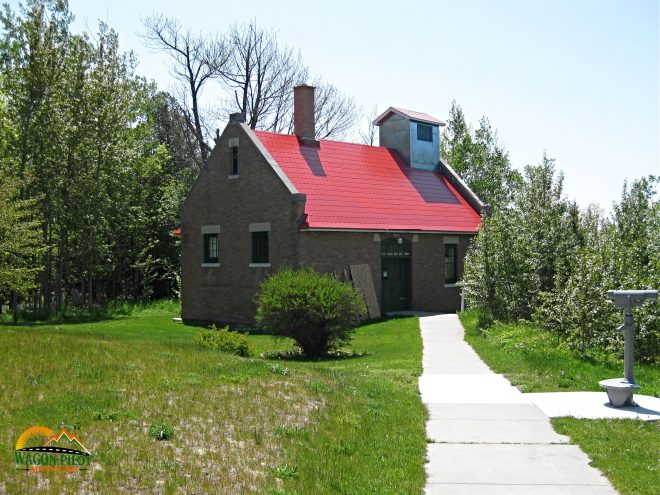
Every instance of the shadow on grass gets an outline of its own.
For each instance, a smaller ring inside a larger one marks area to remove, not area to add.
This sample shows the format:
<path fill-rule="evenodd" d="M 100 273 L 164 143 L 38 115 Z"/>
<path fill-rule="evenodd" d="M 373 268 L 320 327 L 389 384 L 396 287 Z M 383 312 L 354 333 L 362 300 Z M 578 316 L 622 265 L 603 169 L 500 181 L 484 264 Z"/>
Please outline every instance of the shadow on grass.
<path fill-rule="evenodd" d="M 96 314 L 92 315 L 60 316 L 53 316 L 49 318 L 27 319 L 22 318 L 15 324 L 11 321 L 0 321 L 0 326 L 27 327 L 45 325 L 70 324 L 74 325 L 79 324 L 94 323 L 102 321 L 119 319 L 128 317 L 131 315 L 120 315 L 116 314 Z"/>
<path fill-rule="evenodd" d="M 212 325 L 219 329 L 227 327 L 231 331 L 251 335 L 268 335 L 277 337 L 269 328 L 262 324 L 256 323 L 246 323 L 226 322 L 217 320 L 200 320 L 187 319 L 183 320 L 183 325 L 209 329 Z M 391 316 L 384 316 L 377 318 L 362 321 L 354 328 L 359 328 L 365 326 L 392 320 L 411 318 L 415 315 L 393 315 Z"/>
<path fill-rule="evenodd" d="M 282 360 L 287 361 L 310 362 L 335 361 L 356 359 L 366 357 L 371 355 L 371 353 L 351 350 L 339 350 L 331 351 L 319 357 L 310 357 L 304 354 L 301 349 L 295 348 L 293 349 L 269 351 L 260 354 L 259 356 L 265 359 L 272 360 Z M 413 315 L 393 315 L 363 321 L 354 328 L 356 329 L 391 320 L 405 319 L 416 317 Z M 252 331 L 244 331 L 244 333 L 254 334 L 271 335 L 276 339 L 279 337 L 271 333 L 266 327 L 259 325 L 255 325 Z"/>
<path fill-rule="evenodd" d="M 177 302 L 167 299 L 153 301 L 141 302 L 111 302 L 101 307 L 90 309 L 71 307 L 66 308 L 63 313 L 41 311 L 33 312 L 21 311 L 18 322 L 14 324 L 12 315 L 8 313 L 0 315 L 0 327 L 28 327 L 47 324 L 85 324 L 133 317 L 151 312 L 164 314 L 171 313 L 178 316 L 180 309 Z"/>
<path fill-rule="evenodd" d="M 211 320 L 197 320 L 185 319 L 182 323 L 187 326 L 209 329 L 213 327 L 217 329 L 221 329 L 226 328 L 233 332 L 251 335 L 273 335 L 264 327 L 257 324 L 253 324 L 230 322 Z"/>
<path fill-rule="evenodd" d="M 59 324 L 79 324 L 94 323 L 107 320 L 113 320 L 130 317 L 132 314 L 124 314 L 113 311 L 102 311 L 104 312 L 84 313 L 58 315 L 54 314 L 49 316 L 41 315 L 33 315 L 21 316 L 18 322 L 14 323 L 11 318 L 0 320 L 0 327 L 29 327 L 42 325 Z"/>
<path fill-rule="evenodd" d="M 268 351 L 260 354 L 260 357 L 270 360 L 281 360 L 305 362 L 333 361 L 340 360 L 344 360 L 362 358 L 371 354 L 364 352 L 339 350 L 329 352 L 320 357 L 309 357 L 300 350 L 298 349 L 290 349 L 286 350 Z"/>

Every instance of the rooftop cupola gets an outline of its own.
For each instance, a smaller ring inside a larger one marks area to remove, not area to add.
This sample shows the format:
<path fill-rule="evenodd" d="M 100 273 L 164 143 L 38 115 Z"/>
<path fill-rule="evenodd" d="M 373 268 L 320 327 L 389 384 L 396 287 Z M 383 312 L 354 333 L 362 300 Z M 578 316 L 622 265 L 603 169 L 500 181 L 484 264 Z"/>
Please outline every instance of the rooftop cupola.
<path fill-rule="evenodd" d="M 373 122 L 379 126 L 379 145 L 394 149 L 413 167 L 426 170 L 436 170 L 440 162 L 440 133 L 439 128 L 446 125 L 446 123 L 427 114 L 394 107 L 390 107 Z"/>

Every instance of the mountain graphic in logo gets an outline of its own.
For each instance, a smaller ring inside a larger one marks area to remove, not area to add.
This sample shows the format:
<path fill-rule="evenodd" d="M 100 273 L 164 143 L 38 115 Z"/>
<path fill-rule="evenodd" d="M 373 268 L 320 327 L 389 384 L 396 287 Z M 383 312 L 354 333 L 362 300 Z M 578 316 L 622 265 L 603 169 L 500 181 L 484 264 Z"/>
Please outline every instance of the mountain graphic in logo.
<path fill-rule="evenodd" d="M 67 450 L 74 450 L 83 455 L 90 455 L 90 453 L 80 440 L 76 434 L 69 433 L 64 427 L 57 434 L 53 435 L 46 440 L 43 447 L 49 447 Z"/>
<path fill-rule="evenodd" d="M 24 432 L 19 438 L 16 445 L 16 451 L 55 453 L 70 454 L 88 456 L 92 455 L 89 451 L 83 444 L 77 435 L 69 433 L 65 428 L 61 428 L 59 432 L 54 434 L 53 430 L 45 427 L 32 427 Z M 39 445 L 28 446 L 29 443 L 33 443 L 38 440 Z"/>

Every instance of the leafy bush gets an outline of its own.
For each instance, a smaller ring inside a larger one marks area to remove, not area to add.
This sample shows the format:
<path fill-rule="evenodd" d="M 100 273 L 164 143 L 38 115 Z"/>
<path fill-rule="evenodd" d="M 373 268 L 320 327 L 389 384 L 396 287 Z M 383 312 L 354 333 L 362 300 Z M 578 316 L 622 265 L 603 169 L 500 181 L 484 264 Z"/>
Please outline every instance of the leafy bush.
<path fill-rule="evenodd" d="M 244 357 L 249 357 L 253 354 L 245 335 L 230 331 L 227 326 L 221 329 L 217 329 L 213 325 L 210 330 L 201 333 L 199 340 L 200 345 L 224 352 L 233 354 Z"/>
<path fill-rule="evenodd" d="M 174 433 L 173 427 L 169 424 L 162 422 L 164 423 L 155 423 L 149 426 L 148 432 L 151 437 L 158 440 L 168 440 L 173 437 Z"/>
<path fill-rule="evenodd" d="M 366 313 L 366 307 L 362 298 L 349 283 L 341 282 L 332 276 L 319 273 L 310 268 L 296 270 L 287 267 L 276 272 L 261 284 L 261 289 L 257 297 L 258 302 L 257 321 L 268 327 L 273 335 L 293 338 L 306 356 L 314 358 L 322 356 L 348 343 L 352 337 L 354 326 L 359 320 L 360 316 Z"/>
<path fill-rule="evenodd" d="M 531 319 L 541 327 L 556 332 L 564 346 L 585 355 L 595 350 L 619 357 L 623 356 L 623 334 L 616 329 L 623 321 L 622 312 L 606 301 L 606 291 L 612 289 L 660 289 L 660 202 L 657 198 L 657 189 L 660 179 L 650 176 L 624 186 L 620 202 L 613 205 L 613 213 L 607 218 L 596 206 L 581 210 L 562 195 L 562 175 L 556 177 L 552 160 L 545 159 L 540 167 L 527 167 L 524 180 L 513 196 L 512 204 L 496 209 L 491 216 L 486 218 L 466 257 L 462 284 L 468 306 L 479 310 L 478 329 L 488 328 L 496 320 L 507 322 Z M 659 358 L 660 328 L 660 302 L 653 302 L 635 310 L 635 359 L 646 362 L 657 362 Z"/>

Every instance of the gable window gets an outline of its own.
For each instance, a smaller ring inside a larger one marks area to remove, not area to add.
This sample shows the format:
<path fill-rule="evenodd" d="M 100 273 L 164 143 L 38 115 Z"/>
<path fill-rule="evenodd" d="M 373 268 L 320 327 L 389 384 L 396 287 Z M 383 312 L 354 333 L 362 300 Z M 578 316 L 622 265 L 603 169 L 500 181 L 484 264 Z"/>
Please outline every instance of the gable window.
<path fill-rule="evenodd" d="M 432 126 L 418 123 L 417 126 L 417 140 L 421 141 L 432 142 L 433 138 Z"/>
<path fill-rule="evenodd" d="M 238 148 L 237 146 L 233 146 L 229 149 L 231 149 L 231 166 L 230 175 L 233 176 L 237 176 L 238 174 Z"/>
<path fill-rule="evenodd" d="M 456 284 L 457 280 L 457 244 L 445 244 L 445 263 L 444 261 L 445 269 L 445 285 L 451 285 Z"/>
<path fill-rule="evenodd" d="M 220 225 L 205 225 L 201 227 L 201 232 L 203 240 L 203 252 L 202 267 L 219 267 L 219 241 Z"/>

